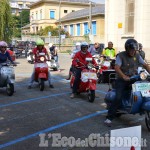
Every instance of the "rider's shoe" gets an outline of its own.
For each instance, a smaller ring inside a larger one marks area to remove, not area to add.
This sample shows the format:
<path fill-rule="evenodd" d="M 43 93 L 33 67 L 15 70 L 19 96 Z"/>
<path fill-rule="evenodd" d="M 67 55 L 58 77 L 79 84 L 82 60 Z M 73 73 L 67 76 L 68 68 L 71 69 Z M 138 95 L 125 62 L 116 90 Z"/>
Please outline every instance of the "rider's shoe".
<path fill-rule="evenodd" d="M 54 88 L 54 87 L 51 83 L 49 86 L 50 88 Z"/>
<path fill-rule="evenodd" d="M 108 119 L 107 118 L 104 122 L 104 124 L 108 126 L 109 127 L 111 127 L 112 121 Z"/>
<path fill-rule="evenodd" d="M 73 99 L 75 96 L 75 94 L 73 92 L 70 97 L 71 98 Z"/>

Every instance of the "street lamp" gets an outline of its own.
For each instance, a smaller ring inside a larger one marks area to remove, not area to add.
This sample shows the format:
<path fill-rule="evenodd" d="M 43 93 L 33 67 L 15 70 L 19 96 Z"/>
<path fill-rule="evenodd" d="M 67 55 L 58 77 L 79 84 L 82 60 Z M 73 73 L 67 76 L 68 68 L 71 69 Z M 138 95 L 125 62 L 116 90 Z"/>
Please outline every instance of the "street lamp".
<path fill-rule="evenodd" d="M 61 23 L 60 19 L 61 15 L 61 0 L 59 0 L 59 49 L 60 51 L 61 40 L 61 36 L 60 31 L 61 27 Z"/>

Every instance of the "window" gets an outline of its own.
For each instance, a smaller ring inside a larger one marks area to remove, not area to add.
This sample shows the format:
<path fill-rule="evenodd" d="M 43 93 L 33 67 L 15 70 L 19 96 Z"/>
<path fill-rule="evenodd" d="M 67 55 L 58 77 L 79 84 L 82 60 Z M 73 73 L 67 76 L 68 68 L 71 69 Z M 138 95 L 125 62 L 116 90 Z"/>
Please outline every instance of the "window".
<path fill-rule="evenodd" d="M 80 24 L 78 24 L 76 25 L 77 29 L 77 36 L 80 36 Z"/>
<path fill-rule="evenodd" d="M 93 21 L 92 24 L 92 35 L 96 35 L 96 21 Z"/>
<path fill-rule="evenodd" d="M 84 23 L 84 35 L 87 34 L 88 34 L 88 23 L 86 23 L 88 22 Z"/>
<path fill-rule="evenodd" d="M 55 11 L 51 10 L 50 11 L 50 19 L 55 19 Z"/>
<path fill-rule="evenodd" d="M 134 32 L 134 12 L 135 4 L 135 0 L 126 0 L 126 6 L 125 21 L 125 33 L 128 34 L 133 34 Z"/>
<path fill-rule="evenodd" d="M 64 13 L 68 13 L 68 10 L 64 10 Z"/>
<path fill-rule="evenodd" d="M 65 25 L 64 28 L 64 29 L 67 33 L 68 30 L 67 25 Z"/>
<path fill-rule="evenodd" d="M 36 20 L 38 20 L 38 12 L 36 12 Z"/>
<path fill-rule="evenodd" d="M 40 19 L 42 19 L 42 10 L 40 10 Z"/>
<path fill-rule="evenodd" d="M 70 25 L 70 35 L 73 35 L 73 25 Z"/>

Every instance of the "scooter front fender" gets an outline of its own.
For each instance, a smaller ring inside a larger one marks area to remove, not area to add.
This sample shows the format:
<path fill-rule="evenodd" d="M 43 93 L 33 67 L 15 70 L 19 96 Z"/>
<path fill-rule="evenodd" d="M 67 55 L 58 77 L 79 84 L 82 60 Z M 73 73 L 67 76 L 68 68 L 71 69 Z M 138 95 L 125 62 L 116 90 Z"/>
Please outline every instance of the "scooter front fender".
<path fill-rule="evenodd" d="M 92 90 L 96 90 L 96 84 L 92 82 L 90 82 L 89 85 L 89 89 Z"/>
<path fill-rule="evenodd" d="M 147 101 L 143 103 L 142 108 L 142 109 L 146 111 L 150 111 L 150 101 Z M 149 99 L 150 99 L 150 98 L 149 97 Z"/>
<path fill-rule="evenodd" d="M 46 73 L 39 73 L 38 79 L 39 78 L 47 79 L 47 77 Z"/>

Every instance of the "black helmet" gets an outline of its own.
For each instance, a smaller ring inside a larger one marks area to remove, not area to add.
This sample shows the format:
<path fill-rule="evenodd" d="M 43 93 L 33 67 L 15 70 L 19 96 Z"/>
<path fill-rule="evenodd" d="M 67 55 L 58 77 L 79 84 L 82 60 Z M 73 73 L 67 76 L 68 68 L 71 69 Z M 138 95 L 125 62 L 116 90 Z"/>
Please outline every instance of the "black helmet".
<path fill-rule="evenodd" d="M 128 39 L 125 43 L 125 50 L 127 51 L 134 50 L 138 50 L 138 42 L 134 39 Z"/>
<path fill-rule="evenodd" d="M 139 49 L 142 49 L 143 46 L 140 42 L 139 45 Z"/>

